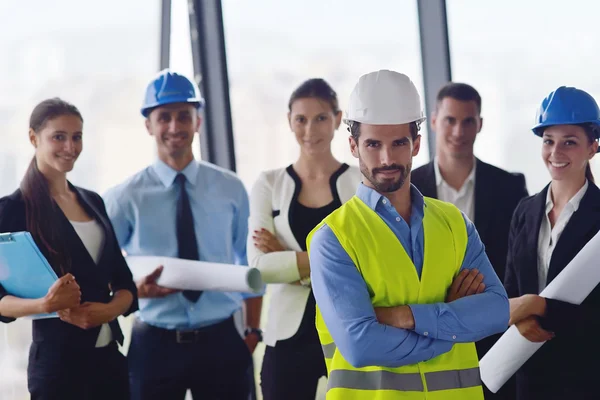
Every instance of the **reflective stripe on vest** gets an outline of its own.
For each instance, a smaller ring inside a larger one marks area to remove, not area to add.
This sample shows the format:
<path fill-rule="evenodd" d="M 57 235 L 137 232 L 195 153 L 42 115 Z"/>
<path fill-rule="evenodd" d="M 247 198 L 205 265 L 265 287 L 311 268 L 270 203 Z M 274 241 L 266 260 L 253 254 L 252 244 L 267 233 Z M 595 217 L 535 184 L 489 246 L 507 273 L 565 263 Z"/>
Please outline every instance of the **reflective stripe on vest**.
<path fill-rule="evenodd" d="M 425 378 L 428 390 L 429 391 L 434 391 L 454 389 L 467 388 L 481 385 L 480 368 L 470 368 L 472 369 L 455 370 L 432 372 L 425 373 Z"/>
<path fill-rule="evenodd" d="M 328 379 L 328 390 L 338 388 L 365 390 L 382 390 L 413 391 L 422 392 L 424 389 L 420 373 L 406 374 L 399 374 L 383 370 L 373 371 L 333 370 Z"/>
<path fill-rule="evenodd" d="M 332 358 L 335 352 L 336 348 L 336 347 L 335 343 L 329 343 L 331 344 L 322 345 L 322 349 L 323 351 L 324 357 L 328 359 Z"/>
<path fill-rule="evenodd" d="M 445 301 L 447 290 L 458 273 L 463 262 L 468 240 L 464 218 L 456 206 L 425 197 L 423 225 L 424 237 L 424 263 L 420 277 L 416 272 L 415 266 L 398 239 L 377 213 L 355 196 L 331 214 L 308 235 L 306 249 L 310 252 L 312 234 L 324 224 L 329 226 L 365 281 L 374 307 L 391 307 L 408 304 L 431 304 Z M 329 374 L 327 400 L 334 400 L 426 400 L 484 400 L 479 373 L 477 352 L 473 343 L 455 343 L 452 350 L 422 362 L 392 368 L 374 365 L 355 367 L 346 360 L 335 345 L 317 304 L 316 325 Z"/>
<path fill-rule="evenodd" d="M 384 370 L 372 371 L 334 370 L 329 377 L 328 384 L 328 389 L 339 388 L 365 390 L 386 390 L 409 391 L 424 391 L 420 373 L 404 374 L 400 374 Z M 459 389 L 472 387 L 481 385 L 480 373 L 479 368 L 470 368 L 472 369 L 442 371 L 426 373 L 425 378 L 428 390 L 430 392 L 442 390 Z"/>

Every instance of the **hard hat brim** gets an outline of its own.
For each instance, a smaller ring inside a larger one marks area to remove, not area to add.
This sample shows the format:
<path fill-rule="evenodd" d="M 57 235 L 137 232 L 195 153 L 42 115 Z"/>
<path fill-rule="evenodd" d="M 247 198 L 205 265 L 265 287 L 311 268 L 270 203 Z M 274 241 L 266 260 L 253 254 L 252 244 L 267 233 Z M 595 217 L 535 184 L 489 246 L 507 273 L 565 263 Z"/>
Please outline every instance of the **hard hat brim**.
<path fill-rule="evenodd" d="M 600 120 L 587 120 L 579 121 L 575 122 L 571 120 L 572 121 L 557 121 L 559 122 L 554 121 L 551 123 L 542 123 L 538 124 L 532 128 L 533 133 L 541 138 L 543 135 L 544 128 L 547 128 L 551 126 L 562 125 L 576 125 L 590 123 L 588 124 L 593 124 L 600 127 Z"/>
<path fill-rule="evenodd" d="M 201 110 L 205 104 L 204 99 L 195 97 L 186 99 L 182 99 L 179 97 L 170 99 L 168 98 L 161 99 L 161 101 L 154 102 L 147 105 L 141 109 L 141 112 L 144 117 L 148 117 L 148 116 L 153 109 L 162 106 L 170 104 L 181 103 L 192 104 L 196 104 L 197 110 Z"/>
<path fill-rule="evenodd" d="M 421 123 L 425 121 L 427 117 L 421 116 L 423 117 L 411 118 L 403 120 L 398 119 L 380 120 L 376 122 L 372 121 L 367 118 L 344 118 L 343 121 L 346 125 L 350 125 L 351 123 L 356 122 L 363 124 L 376 125 L 401 125 L 413 123 Z"/>
<path fill-rule="evenodd" d="M 542 123 L 537 125 L 532 128 L 534 134 L 539 137 L 543 137 L 543 133 L 544 129 L 552 126 L 561 125 L 570 125 L 589 124 L 593 124 L 600 127 L 600 120 L 591 120 L 589 121 L 583 121 L 575 123 L 572 121 L 566 121 L 562 123 L 558 122 L 548 123 Z M 599 147 L 596 153 L 600 153 L 600 145 Z M 596 138 L 596 140 L 600 140 L 600 138 Z"/>

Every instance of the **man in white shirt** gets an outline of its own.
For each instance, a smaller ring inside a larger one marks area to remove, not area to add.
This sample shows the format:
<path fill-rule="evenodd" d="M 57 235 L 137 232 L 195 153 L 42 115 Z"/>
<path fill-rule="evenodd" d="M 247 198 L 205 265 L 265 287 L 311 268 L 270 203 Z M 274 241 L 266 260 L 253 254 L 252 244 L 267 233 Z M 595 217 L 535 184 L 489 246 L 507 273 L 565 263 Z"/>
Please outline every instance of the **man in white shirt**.
<path fill-rule="evenodd" d="M 486 252 L 499 278 L 503 281 L 508 247 L 508 236 L 512 214 L 521 199 L 528 196 L 524 175 L 520 173 L 511 173 L 481 161 L 474 156 L 474 145 L 477 135 L 481 130 L 483 122 L 481 115 L 481 96 L 472 86 L 462 83 L 448 83 L 438 92 L 436 109 L 431 118 L 433 128 L 436 134 L 436 155 L 433 161 L 413 171 L 411 175 L 411 182 L 426 196 L 453 203 L 473 222 L 486 248 Z M 507 384 L 500 392 L 495 395 L 486 390 L 486 399 L 511 399 L 515 397 L 514 386 Z M 477 343 L 477 349 L 480 359 L 499 337 L 492 336 Z"/>
<path fill-rule="evenodd" d="M 475 174 L 477 165 L 476 161 L 472 163 L 472 168 L 466 179 L 458 189 L 445 181 L 443 176 L 440 170 L 438 158 L 436 157 L 433 163 L 437 193 L 437 198 L 455 205 L 473 222 L 475 218 L 475 203 L 474 199 L 475 195 Z M 452 175 L 451 168 L 446 175 Z"/>

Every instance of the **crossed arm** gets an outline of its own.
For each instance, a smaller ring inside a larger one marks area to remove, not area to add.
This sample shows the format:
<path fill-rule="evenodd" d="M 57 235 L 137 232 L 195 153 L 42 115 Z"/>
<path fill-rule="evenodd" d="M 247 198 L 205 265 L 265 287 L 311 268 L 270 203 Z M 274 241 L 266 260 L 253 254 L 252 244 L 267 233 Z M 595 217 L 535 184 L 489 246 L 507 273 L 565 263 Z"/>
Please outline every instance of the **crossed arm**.
<path fill-rule="evenodd" d="M 485 285 L 483 282 L 484 276 L 476 269 L 469 270 L 464 268 L 454 280 L 450 288 L 446 297 L 446 304 L 464 297 L 483 293 L 485 289 Z M 374 309 L 378 321 L 383 324 L 393 326 L 397 328 L 411 330 L 415 330 L 415 320 L 410 306 L 407 305 L 392 307 L 377 307 Z"/>
<path fill-rule="evenodd" d="M 509 311 L 507 295 L 486 256 L 482 244 L 475 230 L 467 222 L 469 238 L 466 255 L 460 272 L 451 287 L 444 303 L 405 305 L 374 310 L 367 287 L 356 267 L 331 230 L 325 225 L 315 233 L 311 242 L 310 262 L 313 267 L 311 273 L 314 294 L 325 322 L 339 350 L 348 362 L 357 367 L 372 365 L 395 367 L 427 360 L 450 351 L 454 343 L 477 341 L 490 335 L 504 331 L 508 325 Z"/>

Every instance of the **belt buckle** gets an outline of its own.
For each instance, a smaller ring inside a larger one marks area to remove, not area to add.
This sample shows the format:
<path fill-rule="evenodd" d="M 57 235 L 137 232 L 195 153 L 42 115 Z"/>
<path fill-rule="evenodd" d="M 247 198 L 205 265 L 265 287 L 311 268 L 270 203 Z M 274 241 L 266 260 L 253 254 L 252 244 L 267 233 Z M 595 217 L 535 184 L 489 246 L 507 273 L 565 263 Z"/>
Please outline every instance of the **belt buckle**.
<path fill-rule="evenodd" d="M 176 331 L 176 342 L 181 344 L 185 344 L 194 343 L 196 340 L 196 331 Z"/>

